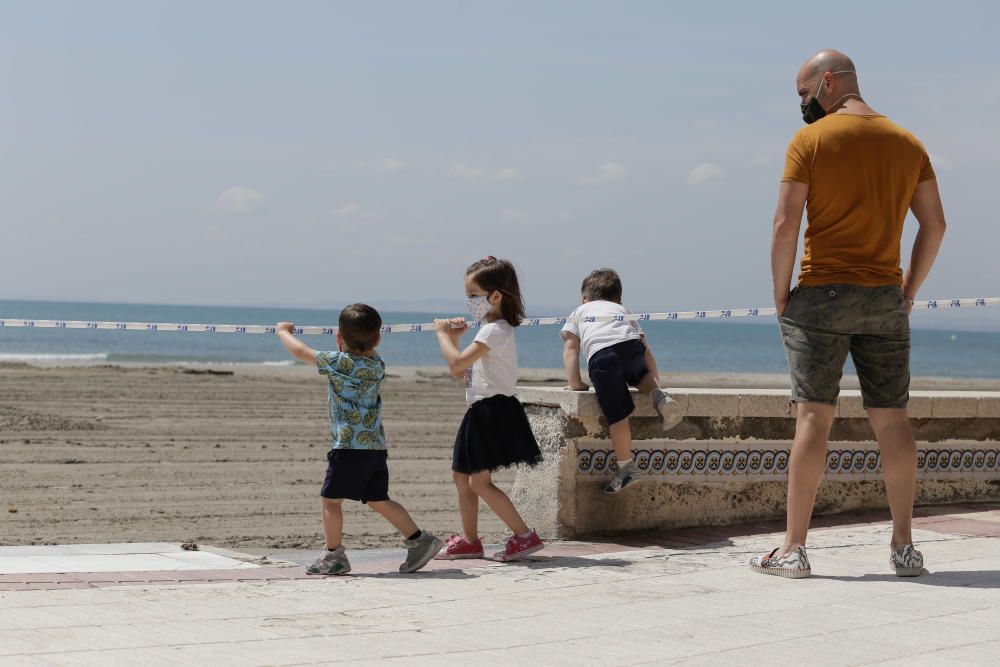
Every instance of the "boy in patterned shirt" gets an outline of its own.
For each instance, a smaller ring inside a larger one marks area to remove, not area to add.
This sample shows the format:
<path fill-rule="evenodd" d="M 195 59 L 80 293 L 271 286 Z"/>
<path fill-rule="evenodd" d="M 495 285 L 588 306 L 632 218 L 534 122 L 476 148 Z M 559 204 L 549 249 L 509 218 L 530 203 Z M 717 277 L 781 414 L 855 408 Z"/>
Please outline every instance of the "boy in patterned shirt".
<path fill-rule="evenodd" d="M 333 443 L 327 455 L 328 465 L 325 481 L 321 490 L 326 551 L 306 570 L 308 574 L 335 575 L 346 574 L 351 568 L 341 541 L 343 528 L 342 503 L 344 499 L 356 500 L 367 504 L 396 527 L 405 538 L 408 554 L 398 571 L 408 573 L 423 568 L 444 545 L 436 536 L 419 529 L 403 506 L 389 499 L 387 457 L 381 412 L 380 385 L 385 376 L 385 365 L 375 350 L 380 341 L 381 317 L 375 309 L 363 304 L 352 304 L 340 313 L 337 337 L 338 351 L 316 352 L 294 336 L 292 323 L 283 322 L 276 325 L 277 335 L 289 353 L 304 363 L 317 367 L 319 373 L 327 377 L 330 420 Z"/>

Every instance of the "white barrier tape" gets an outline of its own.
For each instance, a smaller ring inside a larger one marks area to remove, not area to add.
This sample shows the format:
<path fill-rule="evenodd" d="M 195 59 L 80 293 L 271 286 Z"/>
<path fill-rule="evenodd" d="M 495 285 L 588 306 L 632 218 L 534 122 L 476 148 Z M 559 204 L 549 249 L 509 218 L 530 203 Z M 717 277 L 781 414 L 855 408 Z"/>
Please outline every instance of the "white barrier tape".
<path fill-rule="evenodd" d="M 171 332 L 206 333 L 276 334 L 275 326 L 258 325 L 157 323 L 66 320 L 11 319 L 0 319 L 0 328 L 40 328 Z M 529 318 L 522 321 L 522 326 L 562 325 L 568 322 L 625 321 L 664 321 L 698 319 L 754 318 L 775 315 L 775 307 L 648 313 L 638 313 L 622 316 L 560 317 Z M 1000 306 L 1000 298 L 962 299 L 917 301 L 914 305 L 914 310 L 923 309 L 930 310 Z M 435 327 L 434 323 L 415 324 L 391 324 L 381 326 L 381 334 L 433 331 Z M 338 327 L 312 326 L 294 327 L 294 333 L 302 335 L 335 335 Z M 479 327 L 479 322 L 468 322 L 470 327 Z"/>

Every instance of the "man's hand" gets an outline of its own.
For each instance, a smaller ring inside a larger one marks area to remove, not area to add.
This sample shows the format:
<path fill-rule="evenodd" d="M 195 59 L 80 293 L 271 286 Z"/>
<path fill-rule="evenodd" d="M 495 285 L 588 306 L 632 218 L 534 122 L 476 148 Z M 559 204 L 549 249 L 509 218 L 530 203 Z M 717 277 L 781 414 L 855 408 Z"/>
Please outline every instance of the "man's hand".
<path fill-rule="evenodd" d="M 781 317 L 787 308 L 790 300 L 790 291 L 786 291 L 783 293 L 775 293 L 774 300 L 777 317 Z"/>
<path fill-rule="evenodd" d="M 578 383 L 570 383 L 567 387 L 563 388 L 566 390 L 584 392 L 589 391 L 590 387 L 585 383 L 582 382 Z"/>
<path fill-rule="evenodd" d="M 294 329 L 294 324 L 290 322 L 278 322 L 275 328 L 278 333 L 293 333 Z"/>

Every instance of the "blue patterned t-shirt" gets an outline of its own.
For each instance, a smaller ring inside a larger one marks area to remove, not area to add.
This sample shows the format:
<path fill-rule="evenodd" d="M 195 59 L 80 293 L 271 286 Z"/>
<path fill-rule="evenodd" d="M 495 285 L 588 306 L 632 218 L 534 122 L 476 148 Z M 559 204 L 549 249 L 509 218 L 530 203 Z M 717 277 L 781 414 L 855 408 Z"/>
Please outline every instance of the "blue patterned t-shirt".
<path fill-rule="evenodd" d="M 328 397 L 333 449 L 353 449 L 386 450 L 381 411 L 380 385 L 385 376 L 385 364 L 379 356 L 370 357 L 336 351 L 326 352 L 317 352 L 317 371 L 328 378 Z"/>

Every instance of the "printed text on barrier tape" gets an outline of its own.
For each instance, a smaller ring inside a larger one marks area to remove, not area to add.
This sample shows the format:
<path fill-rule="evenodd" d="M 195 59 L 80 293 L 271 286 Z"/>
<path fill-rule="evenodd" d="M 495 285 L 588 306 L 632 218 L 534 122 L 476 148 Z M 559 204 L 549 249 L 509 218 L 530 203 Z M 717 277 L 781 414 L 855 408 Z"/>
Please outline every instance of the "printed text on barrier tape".
<path fill-rule="evenodd" d="M 105 330 L 206 333 L 276 334 L 276 327 L 263 325 L 160 323 L 31 319 L 10 318 L 0 320 L 0 328 L 48 328 L 74 330 Z M 638 313 L 622 316 L 556 317 L 529 318 L 522 321 L 522 326 L 562 325 L 568 322 L 625 321 L 663 321 L 711 319 L 752 318 L 776 315 L 775 307 L 646 313 Z M 1000 305 L 1000 298 L 960 299 L 919 301 L 914 304 L 914 310 L 924 309 L 928 310 L 987 307 Z M 381 329 L 382 334 L 434 331 L 434 323 L 394 324 L 383 325 Z M 338 331 L 336 326 L 300 326 L 294 328 L 294 333 L 305 335 L 335 335 Z M 479 327 L 479 322 L 468 322 L 471 327 Z"/>

